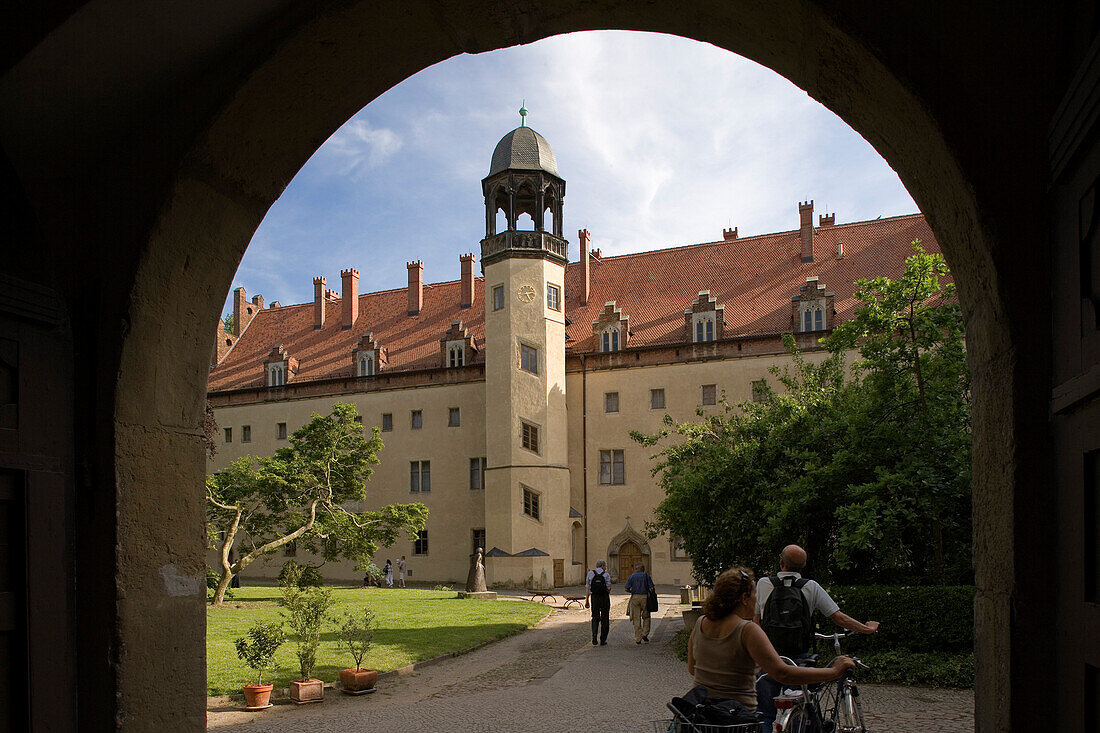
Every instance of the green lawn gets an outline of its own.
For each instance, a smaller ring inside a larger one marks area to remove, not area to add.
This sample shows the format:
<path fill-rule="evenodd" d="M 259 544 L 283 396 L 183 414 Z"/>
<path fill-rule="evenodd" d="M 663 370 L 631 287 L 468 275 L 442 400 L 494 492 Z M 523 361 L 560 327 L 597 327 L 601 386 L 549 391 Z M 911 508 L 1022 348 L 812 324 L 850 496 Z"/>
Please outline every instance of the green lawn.
<path fill-rule="evenodd" d="M 348 587 L 333 587 L 334 613 L 339 615 L 369 605 L 375 613 L 377 629 L 373 644 L 364 661 L 365 667 L 386 671 L 443 654 L 467 649 L 482 642 L 518 633 L 546 615 L 547 609 L 541 604 L 518 601 L 491 601 L 457 598 L 454 592 L 407 589 L 387 589 Z M 237 657 L 233 641 L 255 623 L 281 620 L 278 586 L 247 586 L 234 590 L 234 599 L 228 599 L 224 608 L 207 608 L 207 673 L 208 695 L 238 693 L 243 684 L 252 681 L 253 674 Z M 314 676 L 327 682 L 337 680 L 339 670 L 352 666 L 351 656 L 338 648 L 334 624 L 323 634 Z M 276 654 L 276 668 L 264 674 L 264 680 L 282 688 L 299 675 L 294 640 L 289 638 Z"/>

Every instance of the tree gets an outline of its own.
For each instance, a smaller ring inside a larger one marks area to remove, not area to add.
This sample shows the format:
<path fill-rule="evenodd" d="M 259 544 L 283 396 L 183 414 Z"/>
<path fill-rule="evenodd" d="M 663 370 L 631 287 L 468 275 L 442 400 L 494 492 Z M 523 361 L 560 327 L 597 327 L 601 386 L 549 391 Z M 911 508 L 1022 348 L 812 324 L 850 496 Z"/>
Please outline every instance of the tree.
<path fill-rule="evenodd" d="M 773 569 L 778 549 L 792 541 L 806 546 L 817 577 L 847 582 L 939 583 L 971 581 L 969 392 L 961 316 L 942 256 L 925 254 L 917 242 L 902 278 L 859 281 L 856 297 L 862 302 L 853 319 L 841 325 L 823 342 L 830 354 L 821 364 L 809 363 L 786 336 L 792 366 L 771 371 L 786 391 L 766 390 L 764 403 L 743 403 L 698 423 L 672 424 L 656 435 L 634 434 L 635 439 L 651 447 L 671 437 L 673 441 L 656 455 L 655 469 L 666 495 L 648 528 L 652 535 L 665 531 L 682 537 L 697 578 L 706 583 L 734 562 Z M 845 374 L 844 360 L 856 348 L 860 353 L 850 378 Z"/>
<path fill-rule="evenodd" d="M 234 329 L 234 325 L 235 321 L 234 317 L 234 313 L 235 312 L 231 311 L 226 313 L 223 317 L 223 321 L 226 333 L 232 333 Z"/>
<path fill-rule="evenodd" d="M 377 426 L 366 439 L 354 405 L 337 403 L 329 416 L 312 415 L 312 420 L 289 437 L 289 445 L 268 458 L 243 457 L 207 478 L 208 533 L 220 554 L 221 577 L 212 603 L 220 605 L 232 577 L 260 558 L 292 542 L 329 560 L 348 559 L 366 566 L 379 545 L 391 545 L 404 531 L 412 540 L 425 525 L 428 509 L 421 503 L 387 505 L 374 511 L 349 512 L 343 504 L 366 499 L 365 485 L 379 461 L 377 454 L 383 446 Z M 237 560 L 229 560 L 235 544 L 237 548 Z"/>

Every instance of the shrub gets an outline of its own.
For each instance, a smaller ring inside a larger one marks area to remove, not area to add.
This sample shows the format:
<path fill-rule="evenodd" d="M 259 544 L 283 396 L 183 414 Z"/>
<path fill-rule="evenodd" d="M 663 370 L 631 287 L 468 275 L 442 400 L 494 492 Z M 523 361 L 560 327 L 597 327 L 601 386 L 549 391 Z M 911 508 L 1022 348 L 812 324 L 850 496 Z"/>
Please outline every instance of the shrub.
<path fill-rule="evenodd" d="M 679 629 L 675 634 L 672 640 L 672 644 L 677 658 L 684 662 L 687 661 L 688 644 L 690 636 L 690 632 L 686 629 Z"/>
<path fill-rule="evenodd" d="M 885 651 L 865 655 L 860 658 L 870 669 L 861 669 L 857 677 L 863 682 L 885 682 L 909 685 L 923 685 L 968 688 L 974 685 L 974 658 L 972 653 L 961 654 Z"/>
<path fill-rule="evenodd" d="M 289 582 L 293 582 L 300 588 L 324 586 L 324 580 L 320 571 L 316 566 L 302 565 L 293 560 L 288 560 L 283 566 L 277 577 L 277 582 L 284 586 Z"/>
<path fill-rule="evenodd" d="M 438 591 L 453 591 L 453 587 L 448 585 L 442 584 L 438 584 L 433 587 L 433 590 Z"/>
<path fill-rule="evenodd" d="M 248 630 L 248 638 L 238 637 L 235 642 L 238 657 L 257 673 L 256 684 L 261 684 L 262 672 L 270 667 L 277 650 L 285 640 L 285 633 L 280 622 L 257 623 Z"/>
<path fill-rule="evenodd" d="M 870 636 L 858 636 L 848 640 L 843 648 L 865 655 L 881 652 L 898 652 L 970 654 L 973 650 L 973 603 L 975 591 L 974 586 L 836 586 L 829 589 L 830 594 L 846 614 L 861 621 L 874 620 L 881 622 L 880 632 Z M 833 623 L 827 622 L 821 625 L 824 632 L 832 633 Z M 826 643 L 825 648 L 819 648 L 819 652 L 832 652 L 832 644 Z"/>
<path fill-rule="evenodd" d="M 361 617 L 350 613 L 345 613 L 339 631 L 339 645 L 352 655 L 357 670 L 362 668 L 362 661 L 372 642 L 375 632 L 374 614 L 369 607 L 364 607 Z"/>

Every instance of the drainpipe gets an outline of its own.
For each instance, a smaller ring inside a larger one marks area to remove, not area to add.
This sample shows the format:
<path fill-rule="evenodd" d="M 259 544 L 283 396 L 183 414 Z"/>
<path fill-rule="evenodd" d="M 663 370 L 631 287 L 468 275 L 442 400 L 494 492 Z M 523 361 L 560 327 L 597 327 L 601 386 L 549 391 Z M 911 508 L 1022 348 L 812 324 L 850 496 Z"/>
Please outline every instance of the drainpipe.
<path fill-rule="evenodd" d="M 584 520 L 584 556 L 585 574 L 590 569 L 589 558 L 588 517 L 587 494 L 587 396 L 586 373 L 586 357 L 583 353 L 581 357 L 582 369 L 582 497 Z"/>

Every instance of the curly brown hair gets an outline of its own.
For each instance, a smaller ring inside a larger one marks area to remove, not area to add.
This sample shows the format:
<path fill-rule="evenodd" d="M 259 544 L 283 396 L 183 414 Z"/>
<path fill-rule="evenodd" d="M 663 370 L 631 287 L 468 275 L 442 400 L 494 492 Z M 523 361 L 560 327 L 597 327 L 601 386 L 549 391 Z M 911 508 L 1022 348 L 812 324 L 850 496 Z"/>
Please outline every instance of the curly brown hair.
<path fill-rule="evenodd" d="M 702 610 L 705 616 L 712 621 L 718 621 L 727 617 L 732 614 L 745 596 L 751 594 L 755 584 L 754 571 L 741 567 L 732 567 L 719 575 L 713 587 L 702 605 Z"/>

